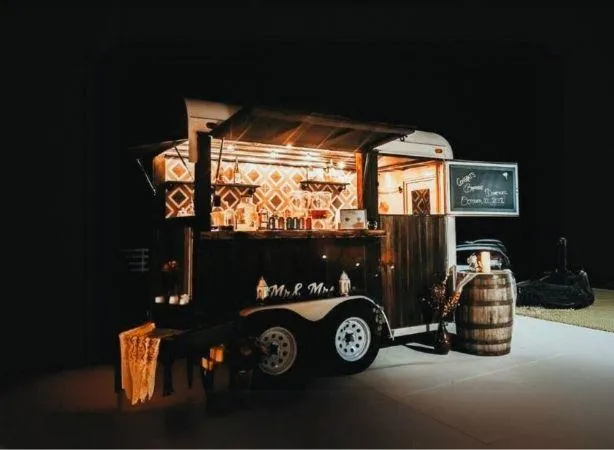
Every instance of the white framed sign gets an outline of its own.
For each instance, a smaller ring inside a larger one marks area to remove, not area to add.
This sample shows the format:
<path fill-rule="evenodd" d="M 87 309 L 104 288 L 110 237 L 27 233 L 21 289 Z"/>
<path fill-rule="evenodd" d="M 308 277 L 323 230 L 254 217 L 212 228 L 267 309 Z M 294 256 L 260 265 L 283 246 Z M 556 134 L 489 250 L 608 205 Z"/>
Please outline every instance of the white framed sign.
<path fill-rule="evenodd" d="M 446 196 L 446 214 L 462 216 L 519 216 L 518 185 L 518 167 L 516 163 L 498 163 L 463 161 L 447 161 L 445 165 L 447 191 Z"/>

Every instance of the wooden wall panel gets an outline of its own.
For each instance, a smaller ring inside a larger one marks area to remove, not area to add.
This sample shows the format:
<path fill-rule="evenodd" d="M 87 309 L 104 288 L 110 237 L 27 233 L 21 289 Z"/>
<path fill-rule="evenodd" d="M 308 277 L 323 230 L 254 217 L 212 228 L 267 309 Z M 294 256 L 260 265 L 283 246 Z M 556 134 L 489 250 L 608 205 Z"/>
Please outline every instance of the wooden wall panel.
<path fill-rule="evenodd" d="M 397 328 L 429 323 L 432 319 L 430 309 L 419 300 L 426 296 L 429 286 L 445 277 L 446 267 L 446 229 L 445 216 L 436 215 L 426 216 L 391 215 L 380 215 L 381 228 L 386 231 L 386 236 L 381 239 L 381 257 L 382 303 L 393 328 Z"/>
<path fill-rule="evenodd" d="M 240 308 L 256 305 L 256 287 L 260 278 L 264 278 L 269 287 L 283 285 L 292 292 L 297 283 L 302 283 L 301 296 L 297 297 L 280 298 L 272 295 L 265 303 L 270 304 L 338 295 L 339 279 L 344 270 L 351 280 L 352 294 L 370 294 L 369 290 L 372 286 L 374 273 L 369 272 L 371 267 L 366 259 L 368 255 L 376 261 L 380 238 L 364 238 L 264 239 L 230 239 L 226 240 L 204 239 L 197 242 L 197 250 L 200 263 L 197 269 L 198 290 L 196 291 L 195 306 L 214 317 L 228 319 L 234 317 Z M 324 287 L 331 288 L 329 295 L 319 296 L 308 295 L 307 288 L 311 282 L 324 283 Z"/>

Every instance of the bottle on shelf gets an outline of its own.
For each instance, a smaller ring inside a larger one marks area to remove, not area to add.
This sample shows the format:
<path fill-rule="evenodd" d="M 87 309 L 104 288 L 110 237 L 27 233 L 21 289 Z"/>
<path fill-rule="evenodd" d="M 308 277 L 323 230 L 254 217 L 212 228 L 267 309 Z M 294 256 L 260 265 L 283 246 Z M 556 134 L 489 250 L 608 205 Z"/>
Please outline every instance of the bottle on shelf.
<path fill-rule="evenodd" d="M 210 225 L 212 231 L 218 231 L 225 225 L 224 220 L 224 211 L 221 205 L 221 197 L 218 195 L 213 195 L 213 204 L 212 209 L 210 215 Z"/>
<path fill-rule="evenodd" d="M 253 197 L 249 196 L 249 201 L 253 207 L 252 210 L 252 230 L 254 231 L 259 229 L 260 227 L 260 214 L 259 209 L 257 205 L 253 203 Z"/>
<path fill-rule="evenodd" d="M 278 217 L 276 212 L 275 211 L 269 216 L 268 221 L 267 229 L 269 230 L 273 230 L 277 229 L 277 223 Z"/>
<path fill-rule="evenodd" d="M 241 174 L 239 169 L 238 156 L 235 156 L 235 160 L 233 172 L 233 183 L 237 184 L 241 184 L 242 183 L 242 179 Z"/>
<path fill-rule="evenodd" d="M 329 159 L 324 170 L 324 181 L 328 182 L 333 181 L 333 173 L 332 175 L 333 164 L 331 159 Z"/>
<path fill-rule="evenodd" d="M 258 214 L 259 228 L 260 230 L 264 230 L 268 229 L 269 221 L 269 213 L 267 209 L 263 206 L 258 206 Z"/>

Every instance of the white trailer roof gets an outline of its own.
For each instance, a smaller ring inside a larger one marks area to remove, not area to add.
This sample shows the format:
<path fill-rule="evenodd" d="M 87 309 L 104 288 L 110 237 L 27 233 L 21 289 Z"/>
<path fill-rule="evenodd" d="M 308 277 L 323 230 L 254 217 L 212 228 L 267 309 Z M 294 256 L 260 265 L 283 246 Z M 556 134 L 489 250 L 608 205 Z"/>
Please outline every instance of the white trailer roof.
<path fill-rule="evenodd" d="M 453 159 L 453 154 L 452 149 L 448 141 L 439 134 L 417 130 L 411 134 L 375 147 L 375 151 L 386 154 L 397 155 L 442 159 Z"/>

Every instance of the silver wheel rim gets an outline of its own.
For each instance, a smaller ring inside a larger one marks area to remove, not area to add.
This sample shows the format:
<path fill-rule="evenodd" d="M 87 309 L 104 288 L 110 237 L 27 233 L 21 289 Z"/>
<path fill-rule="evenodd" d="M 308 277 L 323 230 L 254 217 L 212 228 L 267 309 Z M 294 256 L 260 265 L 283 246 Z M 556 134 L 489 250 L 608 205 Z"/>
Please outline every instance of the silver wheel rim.
<path fill-rule="evenodd" d="M 261 361 L 259 365 L 260 369 L 265 373 L 271 375 L 280 375 L 288 371 L 294 365 L 297 354 L 297 344 L 294 336 L 290 331 L 280 326 L 267 329 L 261 334 L 259 339 L 265 348 L 267 353 Z"/>
<path fill-rule="evenodd" d="M 368 351 L 371 343 L 371 333 L 370 328 L 366 321 L 359 317 L 348 317 L 338 327 L 335 334 L 335 348 L 337 353 L 344 361 L 351 362 L 357 361 L 364 357 Z"/>

